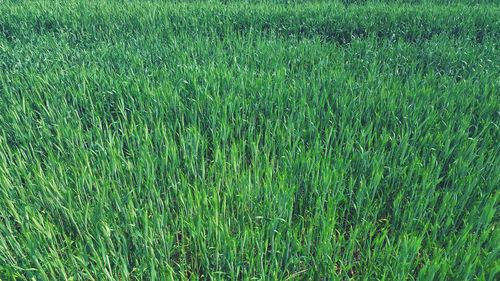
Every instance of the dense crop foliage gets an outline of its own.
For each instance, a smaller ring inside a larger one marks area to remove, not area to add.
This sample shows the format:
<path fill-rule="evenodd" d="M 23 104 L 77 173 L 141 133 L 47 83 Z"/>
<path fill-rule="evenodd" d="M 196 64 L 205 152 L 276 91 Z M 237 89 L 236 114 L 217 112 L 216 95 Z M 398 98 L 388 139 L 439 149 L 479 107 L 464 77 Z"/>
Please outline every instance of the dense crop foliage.
<path fill-rule="evenodd" d="M 0 279 L 76 280 L 118 280 L 139 279 L 318 280 L 375 279 L 398 280 L 495 280 L 499 275 L 500 236 L 497 213 L 500 181 L 500 5 L 495 1 L 272 1 L 100 1 L 0 0 Z"/>

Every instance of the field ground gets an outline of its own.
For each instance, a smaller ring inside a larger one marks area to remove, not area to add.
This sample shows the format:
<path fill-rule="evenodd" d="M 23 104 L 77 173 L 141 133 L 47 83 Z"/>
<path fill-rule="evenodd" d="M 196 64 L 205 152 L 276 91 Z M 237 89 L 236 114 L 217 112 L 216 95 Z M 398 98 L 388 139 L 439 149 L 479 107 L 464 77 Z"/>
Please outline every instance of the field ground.
<path fill-rule="evenodd" d="M 500 183 L 500 4 L 495 1 L 326 1 L 322 2 L 248 1 L 100 1 L 0 0 L 0 280 L 77 280 L 347 280 L 497 280 L 500 273 L 499 189 Z"/>

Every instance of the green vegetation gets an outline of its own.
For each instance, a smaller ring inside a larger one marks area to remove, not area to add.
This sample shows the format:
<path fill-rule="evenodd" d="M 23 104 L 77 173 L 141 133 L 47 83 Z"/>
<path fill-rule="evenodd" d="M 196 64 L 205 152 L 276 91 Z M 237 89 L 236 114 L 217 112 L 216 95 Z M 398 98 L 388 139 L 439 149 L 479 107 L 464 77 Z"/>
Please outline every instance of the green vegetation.
<path fill-rule="evenodd" d="M 498 206 L 500 195 L 500 4 L 495 1 L 272 1 L 100 1 L 0 0 L 0 280 L 195 280 L 202 279 L 221 280 L 497 280 L 500 273 L 500 239 Z"/>

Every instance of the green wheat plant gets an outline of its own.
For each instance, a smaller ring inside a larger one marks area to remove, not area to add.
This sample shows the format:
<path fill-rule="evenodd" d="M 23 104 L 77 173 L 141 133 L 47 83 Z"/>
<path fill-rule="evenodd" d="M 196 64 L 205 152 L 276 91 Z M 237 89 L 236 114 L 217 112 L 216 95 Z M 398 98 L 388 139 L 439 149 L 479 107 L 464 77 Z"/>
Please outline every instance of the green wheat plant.
<path fill-rule="evenodd" d="M 497 280 L 500 273 L 499 191 L 500 181 L 500 5 L 495 1 L 463 0 L 381 1 L 164 1 L 0 0 L 0 280 Z"/>

